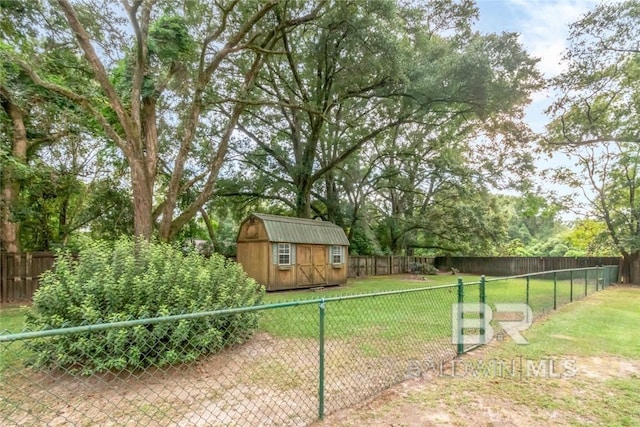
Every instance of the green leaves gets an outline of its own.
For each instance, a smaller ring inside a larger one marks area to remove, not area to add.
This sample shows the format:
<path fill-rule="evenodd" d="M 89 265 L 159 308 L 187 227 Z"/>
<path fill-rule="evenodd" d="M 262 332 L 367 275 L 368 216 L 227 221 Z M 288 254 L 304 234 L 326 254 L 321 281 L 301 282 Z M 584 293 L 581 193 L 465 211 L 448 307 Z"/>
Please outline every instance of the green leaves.
<path fill-rule="evenodd" d="M 177 16 L 169 16 L 165 15 L 154 22 L 149 30 L 148 50 L 150 55 L 156 57 L 162 62 L 180 61 L 193 55 L 196 47 L 195 42 L 188 32 L 188 25 L 184 18 Z"/>
<path fill-rule="evenodd" d="M 164 316 L 259 304 L 264 291 L 251 279 L 247 277 L 240 266 L 215 255 L 208 259 L 194 253 L 184 255 L 170 245 L 120 240 L 112 244 L 100 241 L 88 241 L 76 257 L 66 253 L 61 253 L 53 269 L 43 276 L 40 287 L 34 298 L 33 307 L 27 316 L 27 326 L 34 330 L 76 326 Z M 241 342 L 251 336 L 257 324 L 257 313 L 241 313 L 240 314 L 160 323 L 108 330 L 80 335 L 59 336 L 34 342 L 35 358 L 30 362 L 37 368 L 57 368 L 90 374 L 111 370 L 132 369 L 193 361 L 200 355 L 217 351 L 226 346 Z"/>

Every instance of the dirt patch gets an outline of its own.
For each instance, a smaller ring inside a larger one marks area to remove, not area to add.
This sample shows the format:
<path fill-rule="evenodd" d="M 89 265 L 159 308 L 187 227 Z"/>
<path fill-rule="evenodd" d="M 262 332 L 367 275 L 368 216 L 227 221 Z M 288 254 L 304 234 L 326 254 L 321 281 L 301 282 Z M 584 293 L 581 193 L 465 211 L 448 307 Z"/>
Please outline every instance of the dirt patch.
<path fill-rule="evenodd" d="M 314 380 L 317 376 L 317 341 L 312 339 L 275 339 L 267 334 L 260 334 L 246 343 L 202 359 L 196 363 L 179 367 L 153 368 L 140 372 L 123 371 L 116 374 L 94 375 L 90 377 L 73 376 L 59 371 L 36 372 L 26 369 L 5 374 L 0 389 L 0 416 L 12 425 L 123 425 L 127 424 L 162 425 L 206 425 L 217 424 L 252 425 L 298 425 L 307 423 L 316 413 Z"/>
<path fill-rule="evenodd" d="M 568 376 L 556 375 L 548 370 L 543 373 L 542 378 L 523 376 L 508 370 L 499 375 L 494 371 L 475 372 L 461 371 L 460 366 L 477 366 L 487 352 L 486 347 L 444 364 L 444 369 L 430 371 L 418 378 L 403 382 L 352 408 L 337 412 L 312 425 L 317 427 L 326 426 L 456 426 L 465 425 L 506 426 L 532 426 L 592 424 L 594 420 L 562 409 L 553 403 L 574 398 L 579 406 L 583 401 L 587 403 L 605 390 L 607 381 L 618 378 L 640 378 L 640 360 L 632 360 L 616 357 L 568 357 L 557 362 L 566 362 L 570 367 Z M 531 405 L 528 396 L 540 396 L 542 409 Z M 540 369 L 541 360 L 535 360 L 535 368 Z M 458 372 L 453 372 L 457 362 Z"/>
<path fill-rule="evenodd" d="M 0 417 L 11 425 L 175 425 L 179 426 L 218 425 L 252 426 L 257 425 L 299 426 L 313 422 L 318 416 L 318 377 L 319 367 L 317 338 L 276 338 L 264 332 L 244 343 L 186 366 L 148 369 L 142 372 L 123 371 L 116 374 L 94 375 L 90 377 L 75 376 L 59 371 L 35 372 L 27 368 L 5 373 L 0 389 Z M 418 355 L 431 354 L 434 360 L 450 360 L 455 354 L 449 342 L 416 342 L 406 346 L 390 346 L 387 339 L 366 334 L 361 337 L 329 338 L 325 341 L 325 408 L 328 413 L 335 412 L 368 398 L 407 378 L 408 369 Z"/>
<path fill-rule="evenodd" d="M 454 275 L 450 272 L 440 272 L 436 275 L 418 274 L 402 274 L 394 275 L 393 277 L 403 281 L 431 282 L 436 281 L 431 277 L 442 276 L 446 276 L 451 277 L 451 284 L 454 284 L 458 276 L 462 276 L 460 274 Z"/>
<path fill-rule="evenodd" d="M 574 357 L 577 370 L 576 375 L 601 380 L 605 380 L 613 378 L 636 378 L 640 379 L 640 361 L 636 360 L 631 360 L 615 357 L 597 357 Z"/>

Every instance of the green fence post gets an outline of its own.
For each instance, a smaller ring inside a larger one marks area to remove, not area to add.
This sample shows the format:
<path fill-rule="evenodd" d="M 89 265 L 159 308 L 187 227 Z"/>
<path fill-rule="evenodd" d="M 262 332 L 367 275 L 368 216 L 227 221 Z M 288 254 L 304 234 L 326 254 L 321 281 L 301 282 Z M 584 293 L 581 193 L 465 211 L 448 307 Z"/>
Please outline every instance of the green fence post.
<path fill-rule="evenodd" d="M 585 271 L 584 288 L 584 296 L 586 297 L 588 294 L 588 275 L 589 271 L 587 268 Z"/>
<path fill-rule="evenodd" d="M 553 274 L 554 289 L 553 287 L 553 299 L 554 297 L 553 305 L 553 309 L 556 310 L 557 308 L 557 274 L 555 271 Z"/>
<path fill-rule="evenodd" d="M 571 270 L 570 273 L 570 302 L 573 302 L 573 270 Z"/>
<path fill-rule="evenodd" d="M 325 374 L 324 367 L 324 343 L 325 321 L 325 302 L 323 297 L 319 305 L 319 374 L 318 397 L 318 415 L 320 420 L 323 420 L 324 416 L 324 378 Z"/>
<path fill-rule="evenodd" d="M 486 295 L 485 291 L 486 279 L 482 274 L 479 286 L 480 312 L 480 317 L 482 320 L 482 327 L 480 331 L 480 344 L 486 344 L 486 331 L 487 329 L 485 313 L 485 307 Z"/>
<path fill-rule="evenodd" d="M 464 316 L 463 312 L 461 312 L 462 308 L 461 304 L 463 304 L 464 300 L 464 293 L 463 282 L 462 278 L 458 278 L 457 282 L 458 286 L 458 314 L 462 319 Z M 458 326 L 456 333 L 458 335 L 457 354 L 460 355 L 464 354 L 464 347 L 463 338 L 464 332 L 462 328 Z"/>
<path fill-rule="evenodd" d="M 599 291 L 600 273 L 600 268 L 597 267 L 595 271 L 596 273 L 596 292 Z"/>

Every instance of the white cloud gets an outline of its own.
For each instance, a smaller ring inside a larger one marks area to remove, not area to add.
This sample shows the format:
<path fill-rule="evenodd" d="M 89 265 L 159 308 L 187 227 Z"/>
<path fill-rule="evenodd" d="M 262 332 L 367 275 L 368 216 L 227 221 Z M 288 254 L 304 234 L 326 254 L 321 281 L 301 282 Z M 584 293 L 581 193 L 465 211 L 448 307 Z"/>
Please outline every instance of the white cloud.
<path fill-rule="evenodd" d="M 577 20 L 596 5 L 597 1 L 589 0 L 554 1 L 548 0 L 505 0 L 511 4 L 517 12 L 516 17 L 517 21 L 516 26 L 521 34 L 521 41 L 533 56 L 540 58 L 539 67 L 546 77 L 552 77 L 563 71 L 566 67 L 562 63 L 562 56 L 567 46 L 567 39 L 569 32 L 569 25 Z"/>

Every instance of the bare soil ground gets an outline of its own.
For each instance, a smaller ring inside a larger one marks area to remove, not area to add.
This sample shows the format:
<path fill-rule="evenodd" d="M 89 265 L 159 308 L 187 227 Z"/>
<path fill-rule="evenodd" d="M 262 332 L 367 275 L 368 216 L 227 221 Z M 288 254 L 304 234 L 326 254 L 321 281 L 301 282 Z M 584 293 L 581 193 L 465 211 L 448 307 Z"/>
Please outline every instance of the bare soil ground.
<path fill-rule="evenodd" d="M 576 400 L 577 406 L 600 394 L 607 393 L 606 381 L 618 378 L 640 378 L 640 361 L 613 357 L 574 357 L 576 371 L 574 376 L 566 378 L 479 378 L 451 377 L 451 368 L 444 372 L 432 372 L 420 378 L 403 382 L 352 408 L 343 410 L 326 417 L 324 421 L 312 425 L 317 426 L 395 426 L 534 426 L 597 425 L 598 421 L 555 406 L 552 401 Z M 541 409 L 539 404 L 532 405 L 520 396 L 516 396 L 517 391 L 525 388 L 534 389 L 538 395 L 542 395 L 550 403 Z M 480 350 L 464 356 L 460 361 L 479 360 L 484 353 Z"/>
<path fill-rule="evenodd" d="M 194 426 L 223 425 L 246 426 L 266 425 L 293 426 L 306 425 L 318 418 L 318 345 L 315 339 L 277 339 L 262 332 L 245 343 L 187 366 L 149 369 L 143 372 L 125 372 L 84 377 L 57 371 L 35 372 L 27 368 L 4 373 L 0 387 L 0 417 L 9 425 L 105 425 Z M 383 353 L 385 342 L 332 339 L 326 341 L 326 412 L 335 412 L 376 394 L 406 378 L 408 355 Z M 440 354 L 439 359 L 449 360 L 454 354 Z M 435 350 L 424 347 L 415 350 L 422 353 Z"/>

